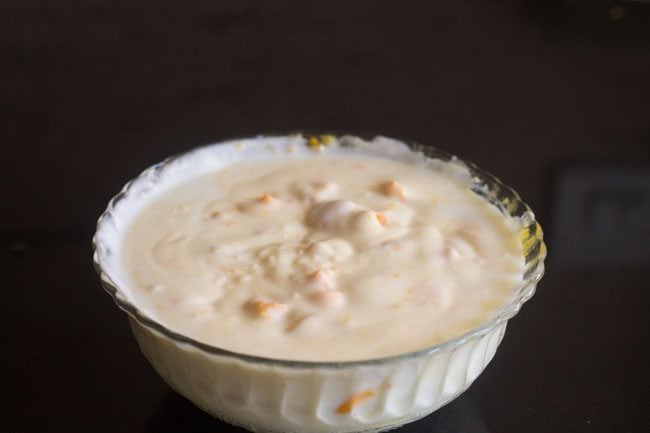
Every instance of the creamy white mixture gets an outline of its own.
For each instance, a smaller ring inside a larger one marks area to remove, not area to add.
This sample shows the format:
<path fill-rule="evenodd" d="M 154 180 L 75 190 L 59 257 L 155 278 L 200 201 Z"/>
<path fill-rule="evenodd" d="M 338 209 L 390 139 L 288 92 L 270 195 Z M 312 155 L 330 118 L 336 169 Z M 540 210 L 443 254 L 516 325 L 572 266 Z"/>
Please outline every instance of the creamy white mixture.
<path fill-rule="evenodd" d="M 169 328 L 203 342 L 232 351 L 274 358 L 321 361 L 367 359 L 414 351 L 459 336 L 486 321 L 510 300 L 523 275 L 524 259 L 515 226 L 495 208 L 470 191 L 466 183 L 444 171 L 373 157 L 316 154 L 299 158 L 236 163 L 227 168 L 181 183 L 147 206 L 133 221 L 124 240 L 123 263 L 132 283 L 131 291 L 138 306 Z"/>

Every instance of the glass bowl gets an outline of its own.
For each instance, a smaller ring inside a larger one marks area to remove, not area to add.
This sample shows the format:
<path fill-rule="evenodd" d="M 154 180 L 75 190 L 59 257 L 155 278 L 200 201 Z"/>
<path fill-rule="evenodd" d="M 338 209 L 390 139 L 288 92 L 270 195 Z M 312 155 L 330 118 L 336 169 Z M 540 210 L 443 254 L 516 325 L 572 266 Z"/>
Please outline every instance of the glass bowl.
<path fill-rule="evenodd" d="M 214 144 L 164 161 L 151 167 L 126 185 L 109 203 L 105 212 L 100 216 L 93 242 L 93 259 L 103 287 L 128 316 L 132 330 L 144 355 L 168 385 L 206 412 L 227 422 L 257 432 L 358 432 L 388 430 L 423 417 L 451 401 L 467 389 L 492 359 L 504 335 L 507 322 L 533 294 L 544 272 L 545 247 L 541 228 L 530 209 L 511 188 L 473 164 L 431 147 L 410 143 L 410 149 L 426 157 L 465 164 L 471 175 L 471 190 L 499 209 L 505 217 L 516 221 L 525 256 L 525 270 L 522 282 L 509 302 L 490 320 L 461 336 L 418 351 L 369 360 L 334 362 L 316 362 L 274 359 L 233 352 L 203 343 L 169 329 L 132 303 L 120 265 L 120 243 L 137 203 L 170 177 L 169 167 L 187 169 L 187 155 L 231 154 L 230 149 L 272 147 L 279 142 L 304 147 L 310 143 L 304 134 L 283 136 L 263 136 Z M 342 147 L 359 138 L 341 135 L 338 139 Z M 205 169 L 216 159 L 200 158 Z M 375 137 L 371 143 L 389 139 Z"/>

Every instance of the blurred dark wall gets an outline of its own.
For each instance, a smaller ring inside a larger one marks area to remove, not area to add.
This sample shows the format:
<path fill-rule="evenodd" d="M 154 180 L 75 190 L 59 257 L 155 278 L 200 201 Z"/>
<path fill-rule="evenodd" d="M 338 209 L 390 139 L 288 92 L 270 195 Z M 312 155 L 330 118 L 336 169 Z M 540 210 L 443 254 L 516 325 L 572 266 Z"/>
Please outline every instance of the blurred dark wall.
<path fill-rule="evenodd" d="M 89 239 L 96 219 L 109 197 L 142 169 L 168 155 L 223 138 L 276 131 L 310 128 L 374 132 L 435 145 L 474 161 L 514 186 L 544 218 L 548 213 L 549 177 L 557 165 L 567 161 L 648 161 L 650 137 L 650 13 L 646 4 L 580 1 L 481 1 L 443 2 L 421 1 L 227 1 L 95 0 L 55 2 L 28 0 L 4 0 L 0 6 L 0 178 L 4 185 L 4 212 L 0 213 L 0 238 L 6 242 L 42 242 Z"/>

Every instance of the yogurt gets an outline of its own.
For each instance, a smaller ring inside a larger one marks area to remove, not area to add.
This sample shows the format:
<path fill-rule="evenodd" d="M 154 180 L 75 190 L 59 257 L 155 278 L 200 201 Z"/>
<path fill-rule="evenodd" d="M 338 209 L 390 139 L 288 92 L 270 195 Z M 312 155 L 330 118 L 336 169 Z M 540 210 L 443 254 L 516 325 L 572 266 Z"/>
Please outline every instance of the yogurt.
<path fill-rule="evenodd" d="M 460 336 L 490 319 L 511 300 L 524 275 L 524 256 L 516 225 L 470 189 L 469 171 L 461 164 L 423 158 L 387 142 L 382 152 L 350 151 L 336 139 L 318 139 L 297 145 L 289 140 L 280 143 L 263 158 L 237 158 L 237 152 L 251 151 L 233 142 L 230 162 L 214 168 L 198 170 L 196 175 L 173 179 L 135 213 L 124 236 L 121 258 L 133 302 L 157 322 L 192 339 L 231 351 L 270 358 L 309 361 L 342 361 L 371 359 L 415 351 Z"/>

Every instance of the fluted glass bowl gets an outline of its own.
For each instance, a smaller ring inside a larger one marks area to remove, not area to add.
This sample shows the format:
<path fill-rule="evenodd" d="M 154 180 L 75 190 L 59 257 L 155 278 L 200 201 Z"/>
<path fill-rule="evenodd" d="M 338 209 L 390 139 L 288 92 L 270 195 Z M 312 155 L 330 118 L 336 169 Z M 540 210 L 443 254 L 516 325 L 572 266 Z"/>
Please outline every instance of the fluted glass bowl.
<path fill-rule="evenodd" d="M 522 283 L 511 300 L 490 320 L 461 336 L 418 351 L 369 360 L 337 362 L 314 362 L 274 359 L 233 352 L 206 344 L 180 334 L 156 321 L 132 302 L 120 264 L 120 243 L 138 199 L 156 189 L 170 167 L 183 166 L 189 154 L 214 152 L 217 146 L 254 146 L 290 138 L 297 145 L 309 145 L 308 136 L 296 134 L 284 137 L 263 136 L 214 144 L 164 161 L 151 167 L 126 185 L 109 203 L 105 212 L 100 216 L 93 242 L 93 260 L 102 285 L 128 317 L 134 334 L 143 353 L 162 378 L 175 390 L 203 410 L 227 422 L 258 432 L 343 432 L 384 431 L 423 417 L 457 397 L 476 379 L 493 357 L 503 337 L 507 322 L 533 294 L 543 274 L 546 252 L 541 229 L 530 209 L 513 190 L 476 166 L 437 149 L 412 143 L 409 147 L 427 157 L 464 164 L 471 173 L 472 190 L 501 211 L 504 217 L 517 222 L 525 256 L 525 269 Z M 346 135 L 338 138 L 342 146 L 346 146 Z M 210 158 L 202 158 L 205 165 L 210 163 Z"/>

